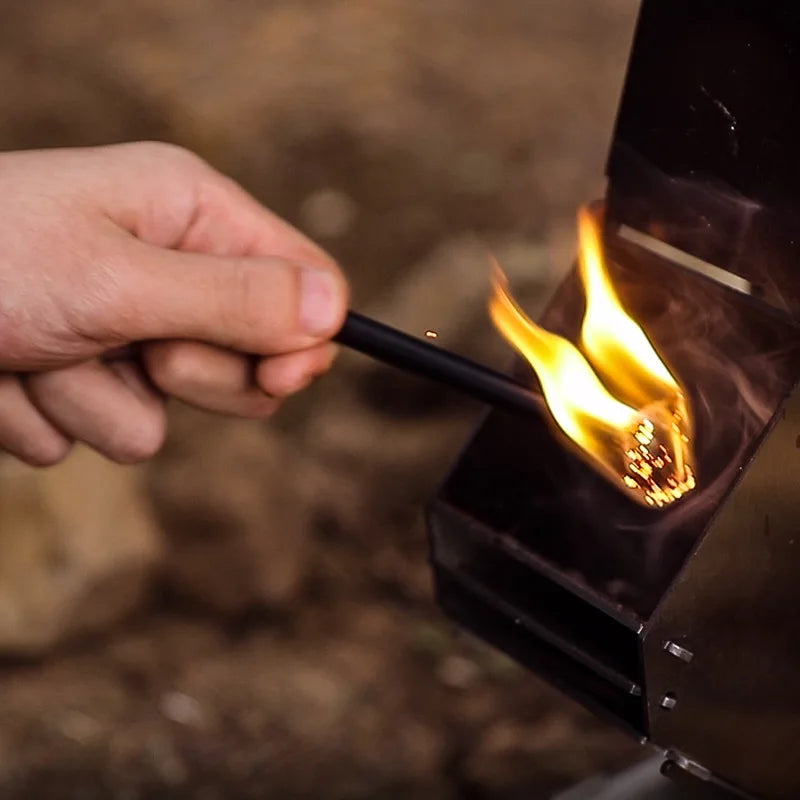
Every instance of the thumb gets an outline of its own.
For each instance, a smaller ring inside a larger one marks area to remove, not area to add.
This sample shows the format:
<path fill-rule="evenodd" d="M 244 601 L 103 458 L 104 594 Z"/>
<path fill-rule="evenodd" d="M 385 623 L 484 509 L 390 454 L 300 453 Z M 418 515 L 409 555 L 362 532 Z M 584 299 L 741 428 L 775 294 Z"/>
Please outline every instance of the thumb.
<path fill-rule="evenodd" d="M 117 324 L 117 331 L 131 341 L 147 339 L 194 339 L 258 355 L 270 355 L 308 348 L 334 335 L 343 323 L 347 307 L 347 283 L 338 268 L 332 265 L 302 265 L 277 257 L 227 257 L 168 250 L 136 242 L 134 263 L 122 293 L 121 326 Z"/>

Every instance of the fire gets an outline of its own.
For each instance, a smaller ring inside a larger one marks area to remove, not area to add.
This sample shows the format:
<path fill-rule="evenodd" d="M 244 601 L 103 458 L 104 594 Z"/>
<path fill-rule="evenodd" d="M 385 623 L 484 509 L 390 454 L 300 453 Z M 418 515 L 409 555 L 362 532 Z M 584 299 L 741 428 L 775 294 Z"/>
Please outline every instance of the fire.
<path fill-rule="evenodd" d="M 691 421 L 685 394 L 648 339 L 641 327 L 626 313 L 617 296 L 606 269 L 598 221 L 585 209 L 579 215 L 579 257 L 580 273 L 586 296 L 586 310 L 581 331 L 582 352 L 571 342 L 538 326 L 526 315 L 510 293 L 506 277 L 496 263 L 493 272 L 493 293 L 488 307 L 495 326 L 521 352 L 537 373 L 546 402 L 557 424 L 600 471 L 639 502 L 661 508 L 682 497 L 697 486 L 691 463 Z"/>

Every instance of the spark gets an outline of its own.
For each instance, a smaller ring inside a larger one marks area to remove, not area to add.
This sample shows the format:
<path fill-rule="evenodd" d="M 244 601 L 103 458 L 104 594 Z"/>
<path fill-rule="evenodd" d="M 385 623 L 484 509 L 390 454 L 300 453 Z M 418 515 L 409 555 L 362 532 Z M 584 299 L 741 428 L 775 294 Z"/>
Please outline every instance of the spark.
<path fill-rule="evenodd" d="M 733 156 L 738 156 L 739 148 L 739 143 L 737 133 L 737 128 L 738 122 L 736 118 L 727 106 L 720 100 L 712 96 L 704 86 L 700 85 L 700 90 L 721 112 L 725 117 L 727 121 L 729 130 L 731 134 L 731 151 Z"/>

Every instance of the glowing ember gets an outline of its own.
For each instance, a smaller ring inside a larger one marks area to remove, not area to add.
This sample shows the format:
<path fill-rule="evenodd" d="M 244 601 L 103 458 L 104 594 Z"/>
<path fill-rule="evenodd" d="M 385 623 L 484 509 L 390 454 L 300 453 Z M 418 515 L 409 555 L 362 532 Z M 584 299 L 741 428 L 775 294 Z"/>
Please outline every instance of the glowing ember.
<path fill-rule="evenodd" d="M 489 307 L 493 321 L 502 334 L 525 356 L 538 375 L 547 404 L 557 424 L 614 484 L 627 488 L 635 499 L 650 506 L 663 507 L 681 498 L 696 487 L 690 444 L 692 431 L 685 395 L 637 323 L 627 315 L 617 297 L 605 268 L 598 224 L 588 211 L 580 212 L 580 271 L 586 294 L 586 311 L 580 340 L 586 357 L 569 341 L 538 326 L 522 310 L 509 292 L 506 277 L 496 264 L 493 273 L 493 292 Z"/>

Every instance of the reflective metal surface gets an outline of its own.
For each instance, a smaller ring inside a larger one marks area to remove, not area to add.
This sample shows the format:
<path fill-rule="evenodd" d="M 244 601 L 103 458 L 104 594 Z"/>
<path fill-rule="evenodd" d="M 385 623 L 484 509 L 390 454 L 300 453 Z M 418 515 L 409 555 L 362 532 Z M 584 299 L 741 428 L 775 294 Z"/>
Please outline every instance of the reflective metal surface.
<path fill-rule="evenodd" d="M 774 428 L 713 521 L 709 530 L 646 627 L 644 643 L 646 687 L 651 739 L 666 747 L 673 747 L 740 787 L 774 800 L 800 797 L 800 613 L 800 392 L 796 390 Z M 695 654 L 690 663 L 671 657 L 663 648 L 666 641 L 676 642 Z M 661 697 L 672 692 L 678 701 L 670 712 L 661 707 Z"/>
<path fill-rule="evenodd" d="M 656 757 L 644 761 L 618 774 L 610 776 L 596 776 L 575 787 L 558 794 L 551 800 L 720 800 L 731 797 L 719 788 L 701 780 L 693 779 L 690 775 L 682 776 L 670 775 L 671 780 L 666 780 L 663 775 L 662 758 Z M 681 768 L 670 762 L 678 772 Z M 666 772 L 675 772 L 668 768 Z"/>
<path fill-rule="evenodd" d="M 793 0 L 644 0 L 608 170 L 606 233 L 618 294 L 686 388 L 696 415 L 697 469 L 703 489 L 660 517 L 630 502 L 588 467 L 545 420 L 522 423 L 497 412 L 488 415 L 430 508 L 431 544 L 439 601 L 452 617 L 597 712 L 670 753 L 664 771 L 681 782 L 679 798 L 720 793 L 773 800 L 800 799 L 800 342 L 800 101 L 800 4 Z M 541 323 L 575 341 L 584 299 L 573 275 L 561 287 Z"/>
<path fill-rule="evenodd" d="M 653 236 L 748 281 L 753 292 L 774 306 L 800 316 L 800 238 L 794 235 L 800 204 L 800 159 L 796 148 L 800 137 L 800 106 L 795 100 L 800 82 L 800 5 L 794 0 L 644 0 L 608 166 L 612 214 L 616 222 Z"/>

